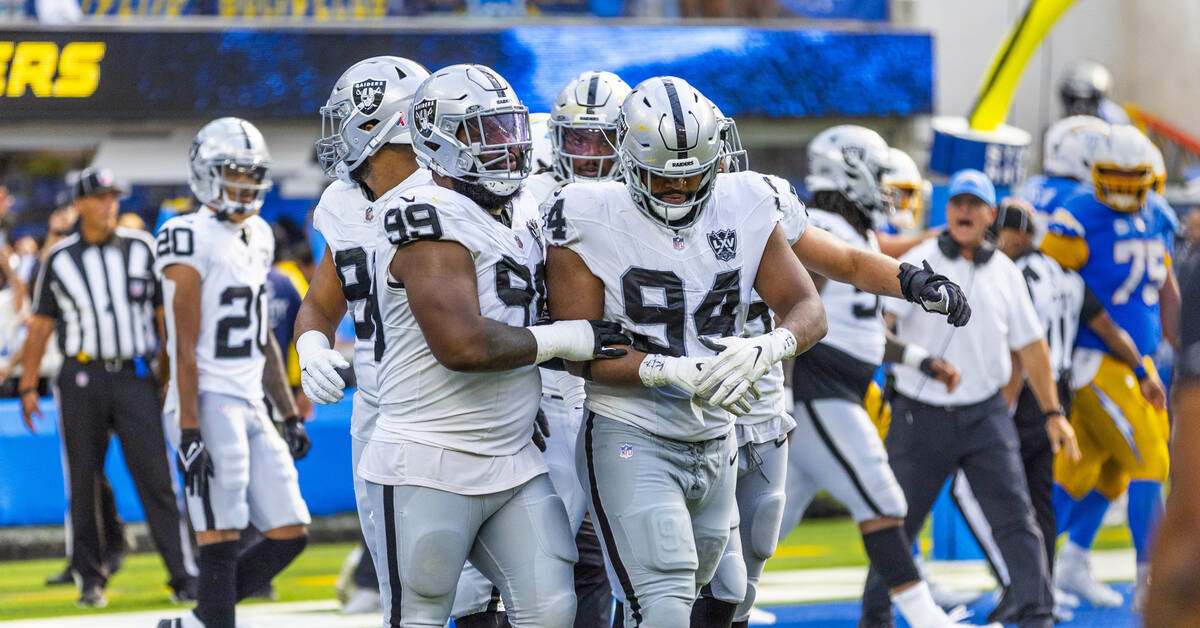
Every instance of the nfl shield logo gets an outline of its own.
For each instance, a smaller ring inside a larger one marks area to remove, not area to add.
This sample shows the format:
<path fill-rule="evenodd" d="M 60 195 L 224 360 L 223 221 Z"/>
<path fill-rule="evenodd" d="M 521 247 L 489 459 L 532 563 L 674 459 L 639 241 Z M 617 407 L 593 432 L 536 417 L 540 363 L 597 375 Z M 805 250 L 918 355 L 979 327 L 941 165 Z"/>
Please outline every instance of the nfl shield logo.
<path fill-rule="evenodd" d="M 523 243 L 519 235 L 515 234 L 514 233 L 514 238 L 518 246 L 519 247 L 523 248 Z"/>
<path fill-rule="evenodd" d="M 673 238 L 673 245 L 676 250 L 684 250 L 684 239 L 678 235 Z"/>
<path fill-rule="evenodd" d="M 708 241 L 715 255 L 718 260 L 727 262 L 732 260 L 736 256 L 737 250 L 736 231 L 731 229 L 723 229 L 708 233 Z"/>
<path fill-rule="evenodd" d="M 366 209 L 364 217 L 366 222 L 371 222 L 373 218 L 373 206 L 368 205 Z"/>
<path fill-rule="evenodd" d="M 365 115 L 369 115 L 375 112 L 378 108 L 382 101 L 386 84 L 384 80 L 370 79 L 366 79 L 355 84 L 353 88 L 353 93 L 352 97 L 354 105 L 359 111 Z"/>
<path fill-rule="evenodd" d="M 619 452 L 619 457 L 623 459 L 628 459 L 632 457 L 633 453 L 633 449 L 631 445 L 627 443 L 621 445 Z"/>

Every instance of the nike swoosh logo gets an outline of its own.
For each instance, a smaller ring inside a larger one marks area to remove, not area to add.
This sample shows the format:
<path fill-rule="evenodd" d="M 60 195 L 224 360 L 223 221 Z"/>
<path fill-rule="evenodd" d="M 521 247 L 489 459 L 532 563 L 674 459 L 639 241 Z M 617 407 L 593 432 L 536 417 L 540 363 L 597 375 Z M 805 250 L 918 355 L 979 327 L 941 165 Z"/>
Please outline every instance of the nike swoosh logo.
<path fill-rule="evenodd" d="M 755 347 L 756 351 L 756 357 L 754 363 L 757 364 L 758 360 L 761 356 L 762 351 L 762 347 Z"/>
<path fill-rule="evenodd" d="M 737 454 L 735 453 L 731 455 L 729 463 L 731 466 L 735 464 L 737 458 Z"/>

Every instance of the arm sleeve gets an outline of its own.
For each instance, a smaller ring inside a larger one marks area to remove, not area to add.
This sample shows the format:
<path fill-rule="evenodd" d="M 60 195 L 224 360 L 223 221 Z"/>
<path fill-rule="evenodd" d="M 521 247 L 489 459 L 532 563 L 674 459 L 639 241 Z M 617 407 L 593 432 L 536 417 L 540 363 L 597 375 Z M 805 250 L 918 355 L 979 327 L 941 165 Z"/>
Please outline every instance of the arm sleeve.
<path fill-rule="evenodd" d="M 1060 208 L 1053 213 L 1047 227 L 1047 232 L 1043 238 L 1040 247 L 1042 252 L 1056 261 L 1065 268 L 1072 270 L 1078 270 L 1086 264 L 1090 254 L 1086 239 L 1086 232 L 1083 226 L 1070 211 L 1064 208 Z"/>
<path fill-rule="evenodd" d="M 1006 272 L 1008 285 L 1003 287 L 1010 295 L 1009 303 L 1007 340 L 1009 348 L 1015 351 L 1044 336 L 1044 330 L 1039 320 L 1023 276 L 1015 266 L 1009 263 Z"/>
<path fill-rule="evenodd" d="M 1080 310 L 1080 316 L 1079 320 L 1085 322 L 1091 321 L 1105 311 L 1103 304 L 1099 298 L 1090 288 L 1085 285 L 1083 300 Z"/>
<path fill-rule="evenodd" d="M 54 278 L 51 263 L 55 256 L 51 255 L 39 269 L 34 290 L 32 309 L 33 313 L 54 318 L 59 317 L 60 311 L 56 298 L 51 288 Z"/>

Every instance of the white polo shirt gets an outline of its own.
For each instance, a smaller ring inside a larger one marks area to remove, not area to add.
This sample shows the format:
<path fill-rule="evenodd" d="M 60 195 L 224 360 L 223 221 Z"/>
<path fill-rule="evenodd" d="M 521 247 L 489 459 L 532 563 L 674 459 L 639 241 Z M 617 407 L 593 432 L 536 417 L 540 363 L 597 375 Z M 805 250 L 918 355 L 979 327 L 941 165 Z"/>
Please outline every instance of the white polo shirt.
<path fill-rule="evenodd" d="M 920 305 L 895 298 L 885 299 L 885 310 L 898 316 L 897 335 L 905 343 L 918 343 L 932 355 L 949 361 L 961 372 L 961 381 L 953 393 L 948 393 L 944 385 L 911 368 L 895 365 L 895 389 L 904 396 L 932 405 L 967 405 L 984 401 L 1000 390 L 1009 380 L 1012 367 L 1009 351 L 1019 349 L 1042 337 L 1044 332 L 1032 303 L 1024 278 L 1013 262 L 1001 252 L 996 251 L 985 265 L 977 265 L 961 257 L 949 259 L 941 252 L 936 239 L 929 239 L 911 250 L 899 260 L 921 267 L 922 260 L 928 260 L 936 272 L 943 274 L 960 286 L 967 297 L 972 313 L 969 323 L 960 329 L 948 325 L 944 316 L 925 312 Z"/>

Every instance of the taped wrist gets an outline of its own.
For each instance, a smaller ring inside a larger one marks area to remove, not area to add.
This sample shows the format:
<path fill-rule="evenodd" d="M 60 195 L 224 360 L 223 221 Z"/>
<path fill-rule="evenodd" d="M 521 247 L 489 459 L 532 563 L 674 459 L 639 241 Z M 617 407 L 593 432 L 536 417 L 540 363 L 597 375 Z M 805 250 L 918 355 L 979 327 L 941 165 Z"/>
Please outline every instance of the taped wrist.
<path fill-rule="evenodd" d="M 922 580 L 913 560 L 910 551 L 910 546 L 902 526 L 895 526 L 862 535 L 865 551 L 872 566 L 876 568 L 889 590 Z"/>
<path fill-rule="evenodd" d="M 317 352 L 331 349 L 329 341 L 325 334 L 317 330 L 310 330 L 305 332 L 295 340 L 295 347 L 299 365 L 303 368 L 307 363 Z"/>
<path fill-rule="evenodd" d="M 902 355 L 901 362 L 904 366 L 924 372 L 922 367 L 927 359 L 931 359 L 929 353 L 921 346 L 914 344 L 907 344 Z"/>
<path fill-rule="evenodd" d="M 770 332 L 767 336 L 770 338 L 775 350 L 773 353 L 777 357 L 776 361 L 790 358 L 795 356 L 798 346 L 795 336 L 788 330 L 781 327 Z"/>
<path fill-rule="evenodd" d="M 538 364 L 557 357 L 569 359 L 569 355 L 581 353 L 581 349 L 586 346 L 589 350 L 594 347 L 595 342 L 590 322 L 581 320 L 559 321 L 546 325 L 529 326 L 525 328 L 534 336 L 537 347 L 534 364 Z"/>
<path fill-rule="evenodd" d="M 645 387 L 652 388 L 662 386 L 669 384 L 669 379 L 667 375 L 667 370 L 670 366 L 669 362 L 672 357 L 653 354 L 648 354 L 643 360 L 639 366 L 639 376 Z"/>

